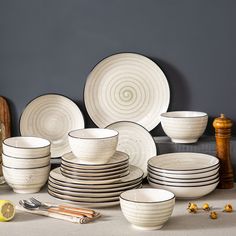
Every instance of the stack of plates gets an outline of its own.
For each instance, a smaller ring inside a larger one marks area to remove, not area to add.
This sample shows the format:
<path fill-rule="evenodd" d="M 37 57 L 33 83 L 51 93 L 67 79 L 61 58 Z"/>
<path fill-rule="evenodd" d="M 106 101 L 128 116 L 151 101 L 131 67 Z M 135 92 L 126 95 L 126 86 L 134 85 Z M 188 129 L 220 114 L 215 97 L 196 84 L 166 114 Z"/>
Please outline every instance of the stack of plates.
<path fill-rule="evenodd" d="M 110 180 L 113 182 L 117 180 L 119 180 L 123 177 L 128 175 L 129 173 L 129 156 L 125 153 L 117 151 L 113 156 L 109 162 L 105 164 L 96 164 L 92 165 L 84 164 L 80 164 L 80 162 L 78 158 L 74 156 L 72 152 L 64 155 L 62 156 L 61 173 L 66 177 L 73 179 L 92 181 L 103 180 Z"/>
<path fill-rule="evenodd" d="M 198 153 L 190 153 L 187 152 L 183 153 L 173 153 L 165 154 L 153 157 L 148 162 L 148 180 L 151 186 L 168 190 L 174 193 L 177 198 L 198 198 L 203 196 L 213 191 L 216 187 L 219 181 L 219 160 L 215 157 L 210 155 Z"/>
<path fill-rule="evenodd" d="M 111 206 L 119 204 L 119 195 L 124 191 L 141 187 L 143 176 L 143 171 L 137 167 L 130 165 L 129 167 L 129 156 L 122 152 L 117 151 L 108 163 L 104 164 L 97 164 L 91 165 L 79 163 L 77 158 L 71 153 L 66 154 L 62 156 L 62 166 L 51 171 L 48 184 L 48 191 L 50 195 L 59 199 L 69 201 L 83 205 L 87 205 L 97 207 Z"/>

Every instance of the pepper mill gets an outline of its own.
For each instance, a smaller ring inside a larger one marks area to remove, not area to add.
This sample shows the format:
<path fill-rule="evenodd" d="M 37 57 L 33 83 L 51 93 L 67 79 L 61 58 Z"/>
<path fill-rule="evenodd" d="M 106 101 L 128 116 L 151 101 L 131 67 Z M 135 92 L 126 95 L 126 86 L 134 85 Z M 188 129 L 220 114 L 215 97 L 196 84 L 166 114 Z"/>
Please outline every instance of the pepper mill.
<path fill-rule="evenodd" d="M 220 172 L 219 170 L 220 177 L 220 181 L 218 187 L 218 188 L 225 189 L 229 189 L 234 187 L 234 184 L 233 169 L 230 157 L 230 146 L 231 128 L 233 124 L 231 120 L 227 118 L 226 118 L 224 114 L 221 114 L 221 116 L 217 118 L 214 119 L 213 123 L 214 129 L 215 127 L 216 148 L 216 154 L 219 159 L 220 163 Z"/>

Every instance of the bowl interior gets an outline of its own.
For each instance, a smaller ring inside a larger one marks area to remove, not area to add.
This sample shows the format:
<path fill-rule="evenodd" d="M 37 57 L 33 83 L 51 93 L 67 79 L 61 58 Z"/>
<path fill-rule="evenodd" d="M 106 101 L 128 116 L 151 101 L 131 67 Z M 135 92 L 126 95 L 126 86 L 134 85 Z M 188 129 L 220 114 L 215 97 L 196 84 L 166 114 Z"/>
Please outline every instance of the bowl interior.
<path fill-rule="evenodd" d="M 22 137 L 18 136 L 20 137 L 14 137 L 8 138 L 3 141 L 3 144 L 14 148 L 31 149 L 46 147 L 50 145 L 50 142 L 47 140 L 42 138 L 34 137 Z"/>
<path fill-rule="evenodd" d="M 114 137 L 118 135 L 118 132 L 114 130 L 109 129 L 93 128 L 88 128 L 86 129 L 80 129 L 69 132 L 69 136 L 76 138 L 83 139 L 101 139 Z"/>
<path fill-rule="evenodd" d="M 172 199 L 175 197 L 173 193 L 166 190 L 158 189 L 134 189 L 122 193 L 120 196 L 123 199 L 129 201 L 140 203 L 155 203 L 167 201 Z"/>
<path fill-rule="evenodd" d="M 210 155 L 199 153 L 191 153 L 185 152 L 183 153 L 172 153 L 164 154 L 157 156 L 154 157 L 149 160 L 148 163 L 151 167 L 159 169 L 163 169 L 171 171 L 185 171 L 196 170 L 205 169 L 213 166 L 218 165 L 219 161 L 216 157 Z"/>
<path fill-rule="evenodd" d="M 162 113 L 161 115 L 162 117 L 173 118 L 197 118 L 207 116 L 207 114 L 203 112 L 193 111 L 172 111 L 174 112 L 170 112 Z"/>

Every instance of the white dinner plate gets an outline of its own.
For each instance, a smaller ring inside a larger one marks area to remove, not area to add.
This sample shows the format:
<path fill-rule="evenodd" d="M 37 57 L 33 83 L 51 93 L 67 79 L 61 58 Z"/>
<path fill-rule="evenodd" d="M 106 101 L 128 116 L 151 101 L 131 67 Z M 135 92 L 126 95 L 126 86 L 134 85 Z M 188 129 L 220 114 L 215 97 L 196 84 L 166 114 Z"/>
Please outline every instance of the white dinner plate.
<path fill-rule="evenodd" d="M 90 170 L 88 169 L 92 170 L 94 169 L 98 170 L 116 167 L 122 164 L 127 162 L 129 159 L 129 155 L 123 152 L 116 151 L 114 155 L 113 155 L 108 163 L 104 164 L 96 164 L 92 165 L 86 164 L 81 164 L 79 160 L 72 152 L 62 155 L 62 161 L 66 163 L 71 164 L 74 166 L 76 166 L 81 169 Z"/>
<path fill-rule="evenodd" d="M 61 95 L 55 94 L 47 94 L 38 97 L 34 99 L 27 105 L 22 114 L 20 120 L 20 131 L 22 136 L 34 136 L 41 137 L 47 139 L 51 142 L 51 158 L 59 157 L 64 154 L 70 152 L 70 148 L 68 140 L 68 132 L 72 130 L 84 128 L 84 119 L 82 114 L 79 108 L 73 101 L 66 97 Z"/>
<path fill-rule="evenodd" d="M 107 207 L 116 206 L 120 204 L 120 202 L 119 200 L 117 201 L 98 202 L 88 203 L 89 202 L 84 202 L 73 200 L 67 199 L 65 196 L 57 194 L 52 191 L 48 190 L 48 193 L 52 196 L 59 200 L 63 201 L 64 202 L 68 202 L 73 204 L 77 204 L 84 207 L 94 208 L 98 208 L 103 207 L 101 208 Z"/>
<path fill-rule="evenodd" d="M 49 181 L 62 188 L 70 188 L 79 190 L 81 192 L 107 192 L 121 190 L 133 185 L 138 184 L 138 183 L 141 184 L 143 179 L 142 177 L 131 181 L 119 184 L 116 184 L 115 186 L 111 184 L 101 185 L 95 185 L 97 186 L 91 185 L 81 185 L 69 183 L 64 182 L 56 180 L 51 177 L 49 177 Z"/>
<path fill-rule="evenodd" d="M 124 152 L 128 154 L 130 158 L 130 164 L 134 165 L 142 169 L 145 177 L 147 174 L 147 163 L 149 159 L 157 154 L 156 145 L 154 140 L 150 134 L 145 128 L 138 124 L 133 122 L 125 121 L 120 121 L 122 122 L 117 122 L 109 125 L 107 128 L 117 130 L 119 133 L 119 138 L 118 143 L 117 150 Z"/>
<path fill-rule="evenodd" d="M 85 105 L 89 115 L 96 125 L 102 128 L 112 123 L 119 121 L 132 121 L 140 124 L 150 131 L 158 125 L 160 121 L 160 114 L 166 112 L 169 106 L 170 94 L 169 86 L 166 77 L 158 65 L 148 58 L 142 55 L 134 53 L 119 53 L 108 57 L 99 62 L 90 73 L 85 84 L 84 97 Z"/>
<path fill-rule="evenodd" d="M 48 185 L 48 189 L 55 192 L 56 193 L 68 195 L 78 197 L 97 198 L 112 197 L 119 197 L 120 195 L 123 191 L 112 192 L 102 193 L 87 193 L 76 191 L 62 189 L 54 186 L 52 185 L 54 184 L 49 182 Z M 132 187 L 127 188 L 127 190 L 139 188 L 142 186 L 139 184 Z"/>
<path fill-rule="evenodd" d="M 132 188 L 135 188 L 142 185 L 142 180 L 140 180 L 133 184 L 130 184 L 126 186 L 113 188 L 103 189 L 80 188 L 78 187 L 68 187 L 62 183 L 56 182 L 52 179 L 49 178 L 49 179 L 48 183 L 53 187 L 61 190 L 68 191 L 77 192 L 83 194 L 95 194 L 93 193 L 103 194 L 116 193 L 122 191 L 122 192 Z"/>
<path fill-rule="evenodd" d="M 69 178 L 66 177 L 61 174 L 60 167 L 53 169 L 50 173 L 50 177 L 55 180 L 58 181 L 62 182 L 68 186 L 73 186 L 73 185 L 77 187 L 87 188 L 88 187 L 93 189 L 93 188 L 97 189 L 98 188 L 112 188 L 117 187 L 126 186 L 130 183 L 132 183 L 137 180 L 138 180 L 143 177 L 143 173 L 141 169 L 137 167 L 133 166 L 130 166 L 130 171 L 129 175 L 126 176 L 121 178 L 119 182 L 111 180 L 101 181 L 82 181 L 76 180 Z"/>

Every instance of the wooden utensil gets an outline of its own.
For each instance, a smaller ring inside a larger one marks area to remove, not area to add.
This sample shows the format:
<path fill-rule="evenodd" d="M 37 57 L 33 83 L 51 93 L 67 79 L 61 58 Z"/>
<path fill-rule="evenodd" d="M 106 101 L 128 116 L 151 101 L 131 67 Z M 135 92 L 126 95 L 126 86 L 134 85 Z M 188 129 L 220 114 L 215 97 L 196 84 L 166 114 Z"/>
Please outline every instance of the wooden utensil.
<path fill-rule="evenodd" d="M 231 128 L 233 124 L 231 120 L 227 118 L 222 113 L 220 117 L 214 119 L 213 125 L 215 129 L 216 147 L 216 154 L 220 161 L 220 181 L 218 187 L 218 188 L 227 189 L 233 188 L 234 186 L 233 170 L 231 161 L 230 156 L 230 146 Z"/>
<path fill-rule="evenodd" d="M 57 212 L 57 213 L 46 211 L 48 210 L 30 210 L 23 208 L 25 207 L 20 206 L 16 206 L 16 208 L 17 210 L 29 213 L 38 215 L 47 216 L 49 217 L 58 219 L 68 221 L 74 223 L 78 223 L 83 224 L 88 223 L 100 217 L 101 215 L 98 213 L 95 214 L 93 218 L 89 218 L 85 216 L 79 217 L 77 217 L 70 215 L 61 214 Z"/>
<path fill-rule="evenodd" d="M 0 121 L 4 124 L 5 132 L 5 138 L 7 138 L 11 136 L 11 122 L 10 111 L 9 106 L 6 99 L 4 97 L 0 96 Z"/>

